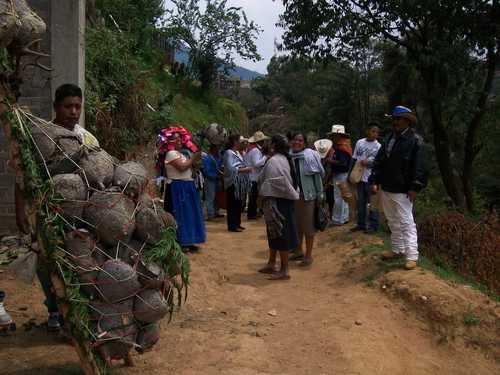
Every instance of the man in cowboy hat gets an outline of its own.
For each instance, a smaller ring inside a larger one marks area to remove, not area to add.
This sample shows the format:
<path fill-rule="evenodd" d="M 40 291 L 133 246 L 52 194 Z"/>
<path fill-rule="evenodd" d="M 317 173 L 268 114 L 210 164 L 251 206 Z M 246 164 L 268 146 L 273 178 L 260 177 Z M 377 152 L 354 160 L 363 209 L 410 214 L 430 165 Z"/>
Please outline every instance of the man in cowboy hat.
<path fill-rule="evenodd" d="M 320 155 L 321 159 L 325 158 L 332 147 L 333 146 L 333 142 L 329 139 L 320 139 L 314 142 L 314 146 L 316 150 Z"/>
<path fill-rule="evenodd" d="M 245 161 L 248 167 L 252 168 L 252 171 L 250 175 L 252 186 L 249 198 L 247 212 L 247 216 L 248 220 L 253 220 L 257 219 L 258 181 L 259 174 L 267 159 L 263 152 L 263 148 L 265 141 L 269 139 L 262 131 L 256 131 L 253 136 L 248 139 L 249 146 L 248 147 L 248 151 L 245 157 Z"/>
<path fill-rule="evenodd" d="M 380 199 L 384 213 L 391 231 L 392 250 L 382 254 L 382 259 L 392 259 L 405 256 L 406 260 L 405 268 L 411 270 L 416 268 L 419 254 L 418 249 L 417 231 L 412 210 L 418 192 L 426 186 L 427 180 L 427 173 L 424 160 L 423 140 L 410 126 L 417 124 L 417 118 L 409 108 L 402 106 L 396 106 L 391 116 L 393 132 L 379 151 L 375 159 L 369 181 L 373 193 L 380 191 Z"/>

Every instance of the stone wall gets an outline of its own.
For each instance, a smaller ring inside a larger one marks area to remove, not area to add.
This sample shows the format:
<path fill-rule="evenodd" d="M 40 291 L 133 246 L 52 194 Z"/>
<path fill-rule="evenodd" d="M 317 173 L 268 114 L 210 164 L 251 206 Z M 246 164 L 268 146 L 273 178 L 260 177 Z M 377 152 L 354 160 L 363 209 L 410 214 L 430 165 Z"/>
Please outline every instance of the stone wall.
<path fill-rule="evenodd" d="M 9 158 L 9 150 L 3 132 L 2 127 L 0 127 L 0 236 L 14 230 L 16 226 L 15 218 L 14 195 L 14 188 L 15 176 L 7 169 L 7 162 Z"/>
<path fill-rule="evenodd" d="M 23 64 L 27 64 L 23 71 L 23 83 L 21 87 L 21 96 L 18 104 L 28 106 L 33 114 L 50 121 L 53 116 L 52 101 L 56 88 L 63 83 L 75 83 L 84 89 L 84 43 L 85 21 L 85 0 L 28 0 L 29 5 L 43 18 L 47 26 L 47 32 L 42 41 L 32 48 L 52 55 L 47 58 L 40 58 L 38 62 L 53 69 L 49 73 L 29 64 L 37 61 L 31 57 L 23 58 Z M 14 188 L 14 175 L 7 170 L 7 161 L 9 157 L 8 145 L 0 128 L 0 235 L 15 231 Z M 85 124 L 82 118 L 81 125 Z"/>

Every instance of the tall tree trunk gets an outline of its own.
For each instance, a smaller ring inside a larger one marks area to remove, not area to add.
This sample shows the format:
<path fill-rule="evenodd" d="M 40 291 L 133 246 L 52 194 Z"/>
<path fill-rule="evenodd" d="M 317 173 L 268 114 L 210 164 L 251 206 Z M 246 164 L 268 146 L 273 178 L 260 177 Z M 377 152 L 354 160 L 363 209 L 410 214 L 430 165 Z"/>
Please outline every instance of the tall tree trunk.
<path fill-rule="evenodd" d="M 445 189 L 455 206 L 461 209 L 465 209 L 465 198 L 462 189 L 462 184 L 458 174 L 453 166 L 451 149 L 449 135 L 443 122 L 442 115 L 442 105 L 439 94 L 441 91 L 436 83 L 437 73 L 434 67 L 428 67 L 419 66 L 419 69 L 426 85 L 426 95 L 425 100 L 430 112 L 433 140 L 437 162 Z"/>
<path fill-rule="evenodd" d="M 459 177 L 454 168 L 451 157 L 451 151 L 449 137 L 442 121 L 441 112 L 441 106 L 435 98 L 429 97 L 427 101 L 430 110 L 433 136 L 433 141 L 436 154 L 436 157 L 442 180 L 447 193 L 452 200 L 455 206 L 461 209 L 465 209 L 465 200 L 464 195 L 461 189 L 461 185 Z"/>
<path fill-rule="evenodd" d="M 499 59 L 500 47 L 500 42 L 496 46 L 492 45 L 488 48 L 487 59 L 487 71 L 482 90 L 479 96 L 474 115 L 467 129 L 465 143 L 462 182 L 465 196 L 467 211 L 474 211 L 473 188 L 472 184 L 473 172 L 473 163 L 481 148 L 477 143 L 477 138 L 480 126 L 485 114 L 487 105 L 487 101 L 491 91 L 497 64 Z"/>

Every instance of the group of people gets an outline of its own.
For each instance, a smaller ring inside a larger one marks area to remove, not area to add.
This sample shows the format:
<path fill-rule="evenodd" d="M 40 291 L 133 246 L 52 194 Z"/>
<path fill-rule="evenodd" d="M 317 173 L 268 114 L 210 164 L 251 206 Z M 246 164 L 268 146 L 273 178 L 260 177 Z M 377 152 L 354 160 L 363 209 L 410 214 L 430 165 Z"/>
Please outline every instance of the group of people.
<path fill-rule="evenodd" d="M 258 130 L 249 140 L 237 134 L 228 136 L 223 150 L 213 143 L 206 153 L 189 146 L 190 138 L 174 129 L 165 136 L 167 151 L 162 160 L 165 183 L 164 190 L 164 208 L 174 216 L 178 225 L 178 241 L 185 251 L 196 252 L 206 240 L 205 217 L 202 201 L 204 196 L 208 221 L 223 217 L 219 210 L 218 194 L 224 191 L 228 232 L 244 232 L 241 219 L 242 213 L 246 206 L 248 220 L 256 220 L 263 215 L 266 226 L 269 250 L 268 262 L 258 271 L 268 275 L 271 280 L 289 280 L 289 261 L 298 261 L 300 266 L 309 267 L 313 262 L 312 254 L 316 232 L 324 228 L 318 223 L 323 201 L 328 202 L 331 226 L 342 226 L 349 222 L 349 207 L 344 190 L 354 185 L 357 196 L 357 219 L 352 231 L 376 232 L 378 228 L 379 215 L 371 200 L 377 195 L 391 231 L 392 250 L 382 254 L 383 259 L 406 258 L 405 268 L 409 270 L 416 268 L 419 253 L 416 227 L 413 215 L 413 204 L 419 191 L 426 186 L 426 172 L 422 138 L 417 135 L 412 127 L 418 119 L 409 108 L 398 106 L 392 112 L 392 130 L 383 144 L 378 142 L 379 128 L 374 122 L 368 126 L 365 137 L 357 142 L 353 151 L 351 147 L 350 136 L 342 125 L 334 125 L 328 139 L 321 139 L 309 145 L 303 133 L 268 136 Z M 98 145 L 97 139 L 78 125 L 82 101 L 81 89 L 72 85 L 64 85 L 56 91 L 55 107 L 56 117 L 53 122 L 75 132 L 85 144 Z M 40 270 L 39 277 L 46 296 L 49 313 L 49 328 L 58 329 L 62 323 L 48 275 Z M 12 321 L 3 306 L 4 293 L 0 290 L 0 326 Z M 203 183 L 199 183 L 198 172 L 203 175 Z M 277 269 L 278 253 L 281 265 Z"/>
<path fill-rule="evenodd" d="M 223 149 L 216 145 L 211 145 L 207 153 L 196 153 L 190 159 L 180 156 L 181 143 L 177 143 L 178 150 L 168 154 L 165 161 L 172 186 L 170 196 L 164 199 L 174 202 L 172 211 L 178 222 L 179 240 L 184 248 L 192 249 L 205 241 L 205 227 L 201 196 L 206 203 L 207 221 L 220 217 L 218 193 L 224 192 L 225 200 L 227 231 L 239 233 L 244 231 L 241 217 L 246 207 L 248 220 L 255 220 L 264 215 L 270 252 L 268 262 L 260 271 L 274 280 L 289 279 L 288 261 L 298 261 L 299 266 L 308 267 L 313 263 L 314 234 L 320 229 L 318 215 L 324 200 L 329 204 L 330 226 L 343 226 L 350 222 L 350 206 L 345 191 L 350 189 L 356 193 L 356 222 L 351 231 L 377 232 L 379 224 L 379 212 L 373 198 L 380 202 L 391 231 L 393 251 L 383 254 L 384 259 L 405 256 L 407 270 L 417 267 L 418 247 L 412 208 L 416 195 L 426 184 L 426 174 L 423 156 L 422 140 L 411 127 L 418 121 L 410 109 L 399 105 L 392 113 L 393 131 L 382 145 L 378 140 L 380 129 L 376 123 L 370 123 L 366 131 L 366 137 L 357 141 L 353 151 L 350 136 L 343 125 L 333 125 L 328 137 L 309 144 L 304 134 L 299 133 L 269 137 L 260 131 L 247 139 L 237 134 L 228 136 Z M 181 183 L 177 179 L 192 180 L 191 166 L 198 160 L 202 160 L 202 171 L 204 178 L 203 194 L 197 192 L 192 181 L 178 190 L 172 187 Z M 280 269 L 276 268 L 278 252 L 280 259 Z"/>

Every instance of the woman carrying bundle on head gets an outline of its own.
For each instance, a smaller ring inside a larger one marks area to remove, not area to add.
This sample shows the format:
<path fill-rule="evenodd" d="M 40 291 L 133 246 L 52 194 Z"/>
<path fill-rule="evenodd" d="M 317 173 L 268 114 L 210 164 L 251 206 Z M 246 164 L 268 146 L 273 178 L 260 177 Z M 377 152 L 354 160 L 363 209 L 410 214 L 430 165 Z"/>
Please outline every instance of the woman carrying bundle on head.
<path fill-rule="evenodd" d="M 167 141 L 174 148 L 166 153 L 165 160 L 165 166 L 167 177 L 167 184 L 165 190 L 165 210 L 171 213 L 175 217 L 178 227 L 178 240 L 183 249 L 194 252 L 200 249 L 195 245 L 205 243 L 206 235 L 203 214 L 200 198 L 193 179 L 192 165 L 201 159 L 201 153 L 195 153 L 192 158 L 188 159 L 182 152 L 183 146 L 180 134 L 176 132 L 172 133 Z"/>
<path fill-rule="evenodd" d="M 270 252 L 267 265 L 258 272 L 271 274 L 270 280 L 286 280 L 290 278 L 288 271 L 288 260 L 289 252 L 297 248 L 299 244 L 294 205 L 299 198 L 297 190 L 297 180 L 289 150 L 288 141 L 286 137 L 280 135 L 272 136 L 271 142 L 272 156 L 265 165 L 259 177 L 259 192 L 263 199 L 263 207 Z M 276 258 L 278 251 L 280 255 L 281 267 L 279 271 L 275 271 Z"/>
<path fill-rule="evenodd" d="M 243 208 L 243 202 L 251 188 L 251 184 L 249 174 L 252 170 L 252 168 L 247 167 L 242 156 L 239 151 L 241 147 L 240 140 L 241 138 L 239 134 L 235 134 L 228 137 L 226 148 L 223 158 L 224 174 L 224 186 L 226 193 L 227 224 L 229 232 L 242 232 L 245 228 L 241 226 L 241 216 Z"/>

